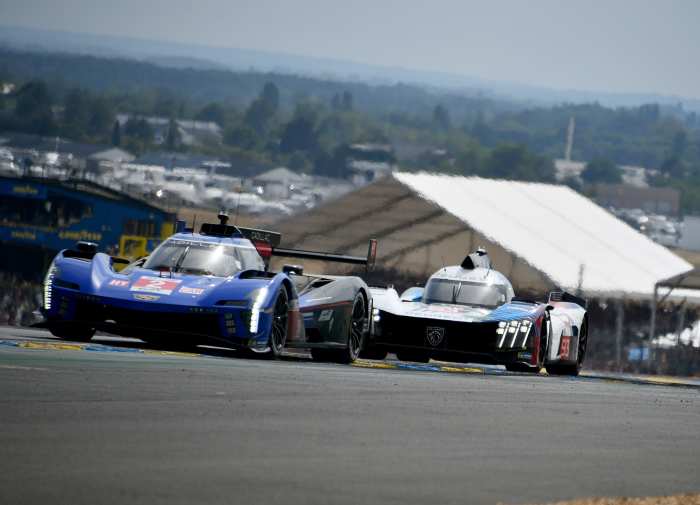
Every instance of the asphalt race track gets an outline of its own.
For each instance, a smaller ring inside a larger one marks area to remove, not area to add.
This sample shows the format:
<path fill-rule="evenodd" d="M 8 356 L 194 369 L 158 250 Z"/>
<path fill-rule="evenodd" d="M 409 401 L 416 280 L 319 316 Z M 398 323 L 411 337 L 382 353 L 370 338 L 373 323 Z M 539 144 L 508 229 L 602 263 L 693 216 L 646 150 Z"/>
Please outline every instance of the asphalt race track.
<path fill-rule="evenodd" d="M 228 351 L 206 351 L 204 356 L 153 351 L 138 341 L 96 339 L 97 345 L 70 345 L 40 331 L 0 327 L 0 504 L 35 504 L 332 504 L 337 503 L 458 504 L 533 503 L 588 496 L 659 495 L 700 491 L 700 391 L 699 387 L 641 384 L 636 381 L 518 375 L 463 367 L 424 370 L 376 362 L 350 366 L 313 363 L 301 355 L 278 361 L 243 359 Z"/>

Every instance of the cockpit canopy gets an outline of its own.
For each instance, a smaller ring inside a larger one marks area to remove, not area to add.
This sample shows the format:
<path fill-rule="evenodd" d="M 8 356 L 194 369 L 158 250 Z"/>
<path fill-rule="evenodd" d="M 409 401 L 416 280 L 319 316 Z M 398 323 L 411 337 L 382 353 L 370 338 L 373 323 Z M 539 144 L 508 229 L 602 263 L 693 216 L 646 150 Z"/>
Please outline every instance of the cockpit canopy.
<path fill-rule="evenodd" d="M 486 308 L 495 308 L 505 303 L 510 302 L 514 295 L 514 291 L 508 279 L 499 272 L 491 269 L 479 268 L 468 270 L 456 266 L 442 269 L 434 274 L 428 281 L 424 290 L 422 298 L 423 303 L 438 303 L 464 305 Z"/>
<path fill-rule="evenodd" d="M 265 265 L 259 254 L 252 245 L 176 239 L 169 239 L 160 245 L 148 258 L 142 268 L 157 270 L 168 270 L 193 275 L 210 275 L 220 277 L 228 277 L 245 270 L 265 270 Z"/>

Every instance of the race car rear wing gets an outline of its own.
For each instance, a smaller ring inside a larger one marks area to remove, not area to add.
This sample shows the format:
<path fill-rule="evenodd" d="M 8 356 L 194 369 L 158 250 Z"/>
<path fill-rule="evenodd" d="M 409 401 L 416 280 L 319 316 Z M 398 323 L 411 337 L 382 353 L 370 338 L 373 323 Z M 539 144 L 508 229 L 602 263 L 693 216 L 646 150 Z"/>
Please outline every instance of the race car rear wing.
<path fill-rule="evenodd" d="M 369 270 L 373 267 L 376 260 L 377 246 L 377 240 L 372 238 L 369 242 L 367 256 L 365 257 L 314 251 L 285 248 L 278 247 L 281 240 L 281 234 L 274 232 L 263 230 L 239 227 L 238 228 L 243 236 L 251 240 L 262 257 L 268 263 L 270 256 L 276 256 L 294 258 L 363 265 Z"/>
<path fill-rule="evenodd" d="M 587 300 L 569 293 L 565 291 L 550 291 L 548 302 L 564 302 L 573 303 L 578 305 L 587 310 Z"/>

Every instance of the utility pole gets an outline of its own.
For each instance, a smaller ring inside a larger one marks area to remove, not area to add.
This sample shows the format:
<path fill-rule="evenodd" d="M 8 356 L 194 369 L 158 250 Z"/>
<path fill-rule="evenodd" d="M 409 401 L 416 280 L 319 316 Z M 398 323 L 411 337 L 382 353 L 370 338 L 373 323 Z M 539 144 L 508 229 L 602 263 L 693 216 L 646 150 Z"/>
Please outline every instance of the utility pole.
<path fill-rule="evenodd" d="M 575 130 L 575 119 L 572 115 L 570 118 L 567 130 L 567 138 L 565 152 L 565 161 L 571 161 L 571 156 L 573 145 Z"/>

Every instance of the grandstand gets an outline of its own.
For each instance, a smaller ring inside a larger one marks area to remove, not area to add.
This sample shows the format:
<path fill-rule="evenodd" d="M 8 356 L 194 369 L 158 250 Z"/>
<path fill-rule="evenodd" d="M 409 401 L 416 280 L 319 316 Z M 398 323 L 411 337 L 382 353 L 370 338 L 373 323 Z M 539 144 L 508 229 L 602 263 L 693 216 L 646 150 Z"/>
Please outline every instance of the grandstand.
<path fill-rule="evenodd" d="M 40 277 L 54 254 L 59 250 L 73 246 L 77 240 L 86 240 L 98 243 L 101 250 L 131 258 L 146 254 L 173 231 L 174 215 L 158 207 L 89 181 L 0 176 L 0 240 L 3 250 L 0 261 L 0 270 L 22 273 L 25 277 L 34 278 Z"/>

